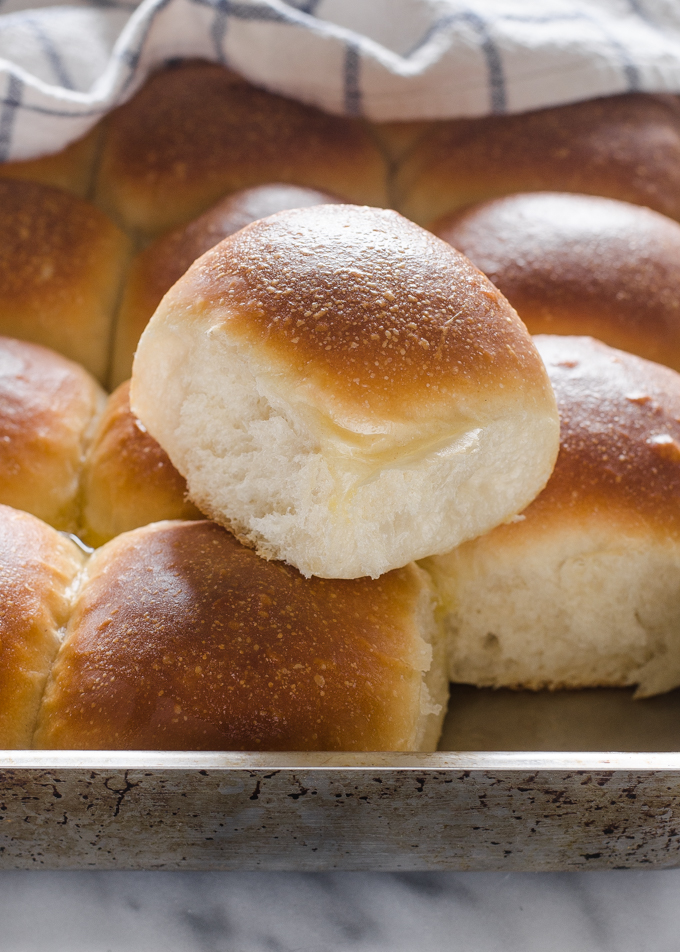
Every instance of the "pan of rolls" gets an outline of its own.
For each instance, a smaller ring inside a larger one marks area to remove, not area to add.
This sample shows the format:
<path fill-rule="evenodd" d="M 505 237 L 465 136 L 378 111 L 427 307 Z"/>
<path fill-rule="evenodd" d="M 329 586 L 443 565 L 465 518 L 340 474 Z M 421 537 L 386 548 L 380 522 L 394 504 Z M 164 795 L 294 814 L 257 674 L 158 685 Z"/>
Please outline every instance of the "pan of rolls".
<path fill-rule="evenodd" d="M 512 116 L 383 125 L 336 117 L 255 88 L 219 65 L 189 61 L 158 71 L 134 97 L 61 154 L 0 167 L 0 866 L 19 868 L 571 869 L 679 864 L 680 858 L 680 536 L 680 103 L 675 97 L 631 94 Z"/>

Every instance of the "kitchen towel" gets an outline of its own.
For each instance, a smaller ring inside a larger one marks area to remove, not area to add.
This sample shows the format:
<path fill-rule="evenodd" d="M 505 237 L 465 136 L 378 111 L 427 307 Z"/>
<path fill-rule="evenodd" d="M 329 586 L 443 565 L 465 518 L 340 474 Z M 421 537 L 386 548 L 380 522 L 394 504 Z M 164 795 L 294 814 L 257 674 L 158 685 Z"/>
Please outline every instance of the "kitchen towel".
<path fill-rule="evenodd" d="M 203 58 L 227 65 L 259 86 L 339 114 L 360 115 L 377 121 L 428 119 L 516 112 L 605 95 L 634 91 L 680 93 L 680 0 L 347 0 L 80 0 L 68 5 L 50 3 L 37 7 L 29 0 L 0 0 L 0 161 L 28 158 L 59 150 L 83 134 L 107 112 L 131 96 L 152 69 L 180 58 Z"/>

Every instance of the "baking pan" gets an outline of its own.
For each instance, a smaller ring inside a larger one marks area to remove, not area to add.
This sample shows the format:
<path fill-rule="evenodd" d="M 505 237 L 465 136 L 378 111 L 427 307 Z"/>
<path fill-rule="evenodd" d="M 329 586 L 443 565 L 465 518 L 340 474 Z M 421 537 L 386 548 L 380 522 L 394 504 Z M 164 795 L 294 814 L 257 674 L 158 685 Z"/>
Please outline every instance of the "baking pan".
<path fill-rule="evenodd" d="M 543 693 L 488 691 L 459 687 L 454 690 L 440 751 L 432 754 L 374 754 L 9 751 L 0 754 L 0 868 L 355 870 L 567 870 L 680 866 L 680 752 L 680 692 L 641 702 L 632 701 L 630 692 L 613 690 Z M 601 752 L 608 746 L 619 748 L 617 753 Z M 531 742 L 535 749 L 516 749 Z M 568 748 L 580 741 L 580 752 Z"/>

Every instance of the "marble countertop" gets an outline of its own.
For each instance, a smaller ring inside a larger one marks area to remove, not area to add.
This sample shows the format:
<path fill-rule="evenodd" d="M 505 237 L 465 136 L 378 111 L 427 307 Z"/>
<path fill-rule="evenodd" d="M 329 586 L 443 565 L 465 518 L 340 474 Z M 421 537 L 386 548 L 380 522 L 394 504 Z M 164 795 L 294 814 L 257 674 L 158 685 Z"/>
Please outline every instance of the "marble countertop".
<path fill-rule="evenodd" d="M 524 873 L 371 873 L 97 872 L 0 872 L 0 950 L 11 952 L 138 952 L 339 952 L 458 952 L 665 952 L 678 952 L 680 929 L 680 869 L 676 870 L 538 874 Z"/>

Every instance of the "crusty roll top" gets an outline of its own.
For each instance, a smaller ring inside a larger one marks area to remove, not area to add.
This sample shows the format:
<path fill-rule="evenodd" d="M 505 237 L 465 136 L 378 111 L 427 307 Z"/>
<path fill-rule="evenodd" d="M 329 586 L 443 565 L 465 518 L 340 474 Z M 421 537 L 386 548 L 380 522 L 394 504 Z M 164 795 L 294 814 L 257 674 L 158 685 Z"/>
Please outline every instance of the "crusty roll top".
<path fill-rule="evenodd" d="M 100 380 L 104 379 L 108 365 L 114 309 L 129 248 L 128 240 L 98 209 L 79 198 L 48 186 L 26 181 L 0 180 L 0 332 L 46 345 L 82 364 Z"/>
<path fill-rule="evenodd" d="M 190 220 L 228 192 L 265 182 L 278 181 L 327 190 L 357 202 L 386 204 L 386 165 L 366 128 L 359 121 L 333 116 L 291 100 L 256 89 L 214 63 L 188 63 L 155 74 L 132 100 L 113 112 L 108 119 L 97 186 L 97 201 L 114 217 L 147 234 L 155 234 Z"/>
<path fill-rule="evenodd" d="M 534 338 L 547 367 L 557 398 L 561 427 L 560 454 L 548 485 L 526 512 L 527 528 L 557 513 L 560 519 L 599 513 L 603 519 L 621 518 L 640 528 L 652 526 L 662 534 L 677 538 L 680 533 L 680 376 L 674 371 L 588 338 L 541 336 Z M 523 531 L 521 523 L 501 531 Z"/>
<path fill-rule="evenodd" d="M 111 235 L 102 235 L 102 230 L 113 233 L 114 229 L 96 208 L 57 189 L 30 182 L 0 181 L 0 227 L 2 234 L 0 249 L 0 295 L 6 307 L 16 298 L 24 306 L 34 298 L 39 306 L 47 289 L 52 297 L 66 297 L 88 271 L 99 244 Z"/>
<path fill-rule="evenodd" d="M 435 641 L 431 591 L 425 573 L 412 565 L 375 581 L 333 582 L 303 579 L 297 571 L 280 563 L 265 562 L 212 522 L 172 523 L 168 521 L 121 536 L 94 554 L 44 699 L 36 746 L 129 749 L 311 749 L 342 750 L 411 749 L 424 742 L 434 746 L 446 691 L 438 659 L 439 680 L 429 682 L 440 697 L 431 697 L 423 680 L 433 661 L 430 640 Z"/>
<path fill-rule="evenodd" d="M 680 112 L 664 98 L 640 93 L 598 99 L 515 115 L 438 122 L 405 159 L 396 178 L 402 212 L 425 225 L 444 213 L 494 196 L 529 190 L 556 190 L 607 196 L 650 207 L 673 218 L 680 218 Z"/>
<path fill-rule="evenodd" d="M 680 370 L 680 224 L 643 207 L 604 198 L 562 193 L 527 193 L 496 199 L 439 220 L 432 230 L 470 258 L 498 287 L 516 309 L 532 333 L 586 334 Z"/>
<path fill-rule="evenodd" d="M 548 387 L 543 367 L 517 315 L 488 280 L 460 254 L 391 210 L 329 205 L 280 213 L 243 229 L 203 257 L 163 303 L 164 314 L 175 308 L 182 319 L 211 323 L 210 333 L 218 338 L 221 331 L 246 342 L 294 382 L 300 399 L 306 393 L 339 424 L 367 433 L 380 433 L 385 420 L 412 424 L 432 416 L 442 419 L 463 412 L 466 399 L 478 400 L 484 390 L 493 404 L 511 391 L 544 396 Z"/>

